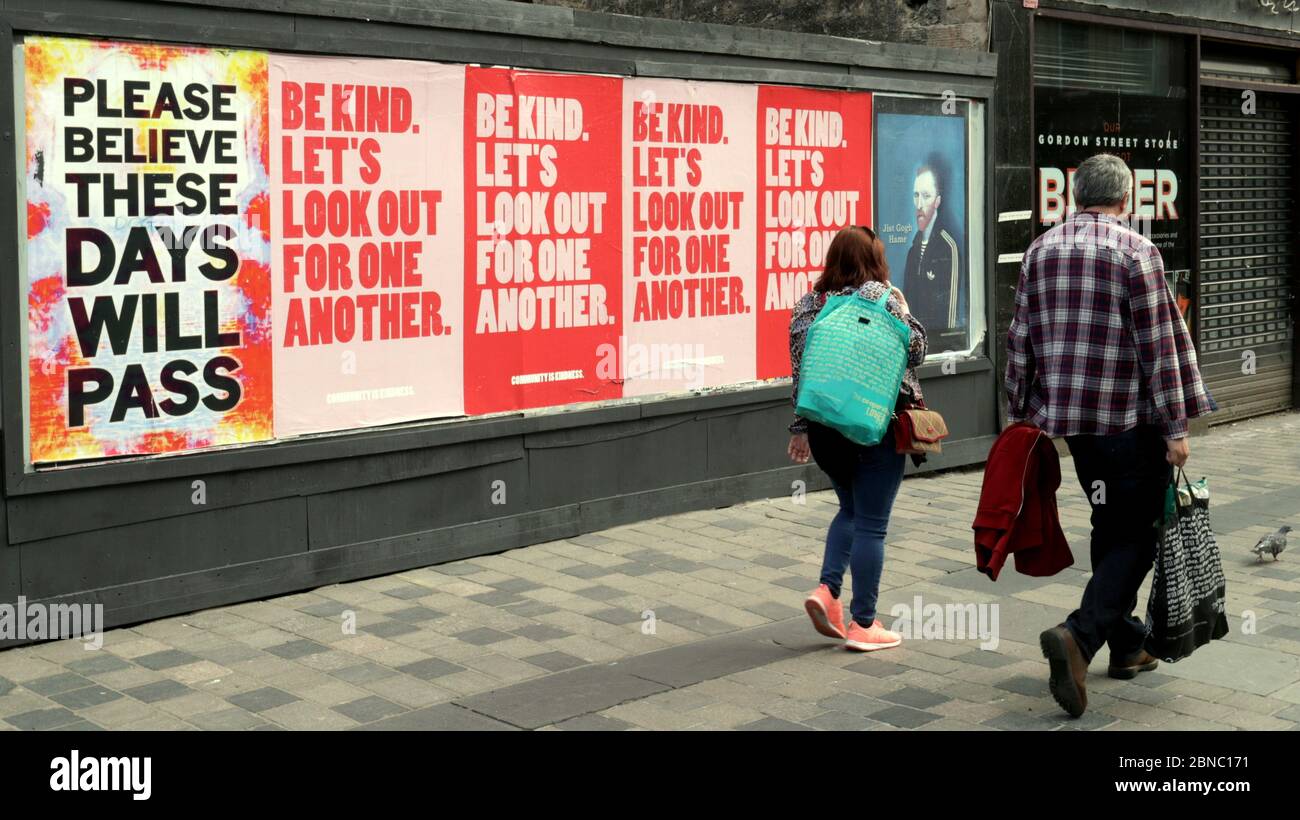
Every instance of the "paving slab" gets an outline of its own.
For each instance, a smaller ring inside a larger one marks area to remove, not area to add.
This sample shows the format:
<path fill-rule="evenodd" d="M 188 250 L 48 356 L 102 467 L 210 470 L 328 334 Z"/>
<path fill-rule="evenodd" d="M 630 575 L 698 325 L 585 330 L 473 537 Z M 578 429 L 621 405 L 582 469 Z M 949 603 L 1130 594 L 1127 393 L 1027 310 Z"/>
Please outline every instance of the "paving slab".
<path fill-rule="evenodd" d="M 289 704 L 299 700 L 296 696 L 272 687 L 265 687 L 233 695 L 226 699 L 235 706 L 250 712 L 260 712 Z"/>
<path fill-rule="evenodd" d="M 737 731 L 810 731 L 813 727 L 773 717 L 766 717 L 737 727 Z"/>
<path fill-rule="evenodd" d="M 514 731 L 518 728 L 454 704 L 438 704 L 401 715 L 377 721 L 356 728 L 359 730 L 392 731 Z"/>
<path fill-rule="evenodd" d="M 558 672 L 587 665 L 587 661 L 563 652 L 556 651 L 527 656 L 521 660 L 551 672 Z"/>
<path fill-rule="evenodd" d="M 808 634 L 805 621 L 791 620 L 752 628 L 727 635 L 703 640 L 634 657 L 620 664 L 624 671 L 675 688 L 792 658 L 804 653 L 823 650 L 827 645 Z"/>
<path fill-rule="evenodd" d="M 50 695 L 49 699 L 67 708 L 75 710 L 86 709 L 114 701 L 122 697 L 120 693 L 98 685 L 94 685 Z"/>
<path fill-rule="evenodd" d="M 573 718 L 554 725 L 556 729 L 567 731 L 625 731 L 633 727 L 631 723 L 614 718 L 597 714 L 589 714 Z"/>
<path fill-rule="evenodd" d="M 458 700 L 456 704 L 517 727 L 533 729 L 643 698 L 672 687 L 638 676 L 618 666 L 604 664 L 582 667 Z"/>
<path fill-rule="evenodd" d="M 347 703 L 334 706 L 334 710 L 359 723 L 369 723 L 404 713 L 409 710 L 403 707 L 377 696 L 368 696 Z"/>
<path fill-rule="evenodd" d="M 1216 641 L 1211 646 L 1202 648 L 1189 657 L 1176 663 L 1162 663 L 1158 670 L 1167 676 L 1221 686 L 1258 695 L 1270 695 L 1300 681 L 1300 656 L 1226 641 Z"/>

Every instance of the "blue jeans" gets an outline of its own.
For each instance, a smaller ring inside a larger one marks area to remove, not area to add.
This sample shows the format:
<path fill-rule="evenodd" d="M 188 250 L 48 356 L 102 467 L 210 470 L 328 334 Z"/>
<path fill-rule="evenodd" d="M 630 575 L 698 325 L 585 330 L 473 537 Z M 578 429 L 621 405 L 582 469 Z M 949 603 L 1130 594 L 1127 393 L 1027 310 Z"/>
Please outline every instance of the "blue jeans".
<path fill-rule="evenodd" d="M 906 456 L 896 452 L 891 429 L 879 445 L 865 447 L 849 441 L 832 429 L 809 423 L 809 444 L 815 461 L 831 479 L 840 507 L 828 530 L 820 582 L 826 584 L 834 596 L 839 597 L 845 569 L 851 568 L 854 584 L 854 595 L 850 608 L 853 621 L 869 628 L 875 619 L 879 585 L 884 559 L 884 543 L 892 507 L 903 476 Z"/>

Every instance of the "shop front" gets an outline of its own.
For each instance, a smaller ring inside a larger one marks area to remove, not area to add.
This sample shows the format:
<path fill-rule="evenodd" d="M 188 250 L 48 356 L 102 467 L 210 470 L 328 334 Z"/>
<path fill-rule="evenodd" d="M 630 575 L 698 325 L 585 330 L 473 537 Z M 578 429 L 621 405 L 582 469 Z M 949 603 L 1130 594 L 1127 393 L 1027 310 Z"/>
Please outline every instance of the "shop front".
<path fill-rule="evenodd" d="M 1232 11 L 1219 4 L 1135 4 L 1124 2 L 1005 3 L 995 18 L 995 34 L 1009 39 L 1001 53 L 1004 62 L 1024 61 L 1029 82 L 1008 92 L 1026 100 L 1032 113 L 1029 133 L 1004 112 L 999 131 L 1013 138 L 1001 151 L 999 173 L 1017 184 L 1003 187 L 1002 218 L 1018 203 L 1034 203 L 1028 225 L 1008 224 L 999 235 L 999 285 L 1013 287 L 1018 255 L 1029 241 L 1073 210 L 1069 176 L 1088 155 L 1104 151 L 1123 157 L 1135 173 L 1129 218 L 1161 251 L 1170 285 L 1196 341 L 1203 376 L 1221 409 L 1208 422 L 1221 423 L 1295 406 L 1296 374 L 1294 307 L 1297 232 L 1294 224 L 1297 78 L 1300 39 L 1262 27 L 1285 27 L 1262 7 L 1239 3 Z M 1024 37 L 1010 32 L 1009 24 L 1024 23 Z M 1000 331 L 1009 317 L 998 316 Z"/>
<path fill-rule="evenodd" d="M 846 225 L 876 225 L 898 283 L 931 329 L 931 358 L 921 370 L 929 402 L 947 415 L 954 436 L 929 470 L 981 461 L 996 431 L 997 386 L 989 350 L 989 121 L 994 73 L 991 55 L 617 17 L 511 3 L 484 3 L 478 16 L 451 2 L 357 16 L 290 1 L 267 13 L 250 4 L 99 3 L 91 16 L 78 3 L 55 0 L 1 11 L 13 57 L 0 115 L 12 118 L 15 143 L 3 170 L 14 191 L 1 243 L 10 267 L 4 323 L 5 546 L 0 546 L 0 599 L 104 603 L 108 626 L 563 538 L 653 516 L 826 487 L 820 472 L 788 461 L 790 307 L 815 282 L 832 236 Z"/>

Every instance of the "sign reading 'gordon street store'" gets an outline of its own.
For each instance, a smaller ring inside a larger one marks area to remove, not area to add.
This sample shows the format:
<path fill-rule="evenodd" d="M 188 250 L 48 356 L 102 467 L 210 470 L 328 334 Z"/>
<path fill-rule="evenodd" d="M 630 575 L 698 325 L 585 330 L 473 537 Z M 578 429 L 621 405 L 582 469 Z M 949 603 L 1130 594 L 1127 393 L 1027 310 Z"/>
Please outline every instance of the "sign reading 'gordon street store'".
<path fill-rule="evenodd" d="M 1190 146 L 1186 138 L 1186 101 L 1161 97 L 1124 95 L 1039 87 L 1035 91 L 1036 216 L 1041 229 L 1061 221 L 1074 210 L 1072 183 L 1073 171 L 1087 157 L 1102 152 L 1115 154 L 1125 161 L 1134 172 L 1133 194 L 1128 207 L 1140 229 L 1158 246 L 1169 272 L 1190 267 L 1189 194 L 1188 190 Z"/>

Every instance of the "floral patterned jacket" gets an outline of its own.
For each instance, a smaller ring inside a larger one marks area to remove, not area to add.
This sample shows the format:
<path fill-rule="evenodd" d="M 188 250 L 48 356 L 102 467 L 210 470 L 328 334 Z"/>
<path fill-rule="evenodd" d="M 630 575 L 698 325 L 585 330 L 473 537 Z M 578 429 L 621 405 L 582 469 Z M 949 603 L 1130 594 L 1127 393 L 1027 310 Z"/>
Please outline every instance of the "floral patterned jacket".
<path fill-rule="evenodd" d="M 793 308 L 790 329 L 790 348 L 792 371 L 792 403 L 797 403 L 800 367 L 809 328 L 825 303 L 827 295 L 812 291 L 800 299 Z M 905 313 L 897 300 L 891 295 L 887 300 L 885 306 L 890 313 L 907 323 L 911 330 L 907 367 L 899 395 L 915 402 L 924 400 L 915 370 L 925 359 L 928 343 L 925 329 L 919 321 L 909 313 Z M 889 288 L 884 283 L 869 281 L 857 289 L 867 299 L 876 300 Z M 797 415 L 788 430 L 793 433 L 807 433 L 807 421 Z M 847 287 L 839 291 L 836 295 L 848 295 L 854 292 L 853 288 Z"/>

